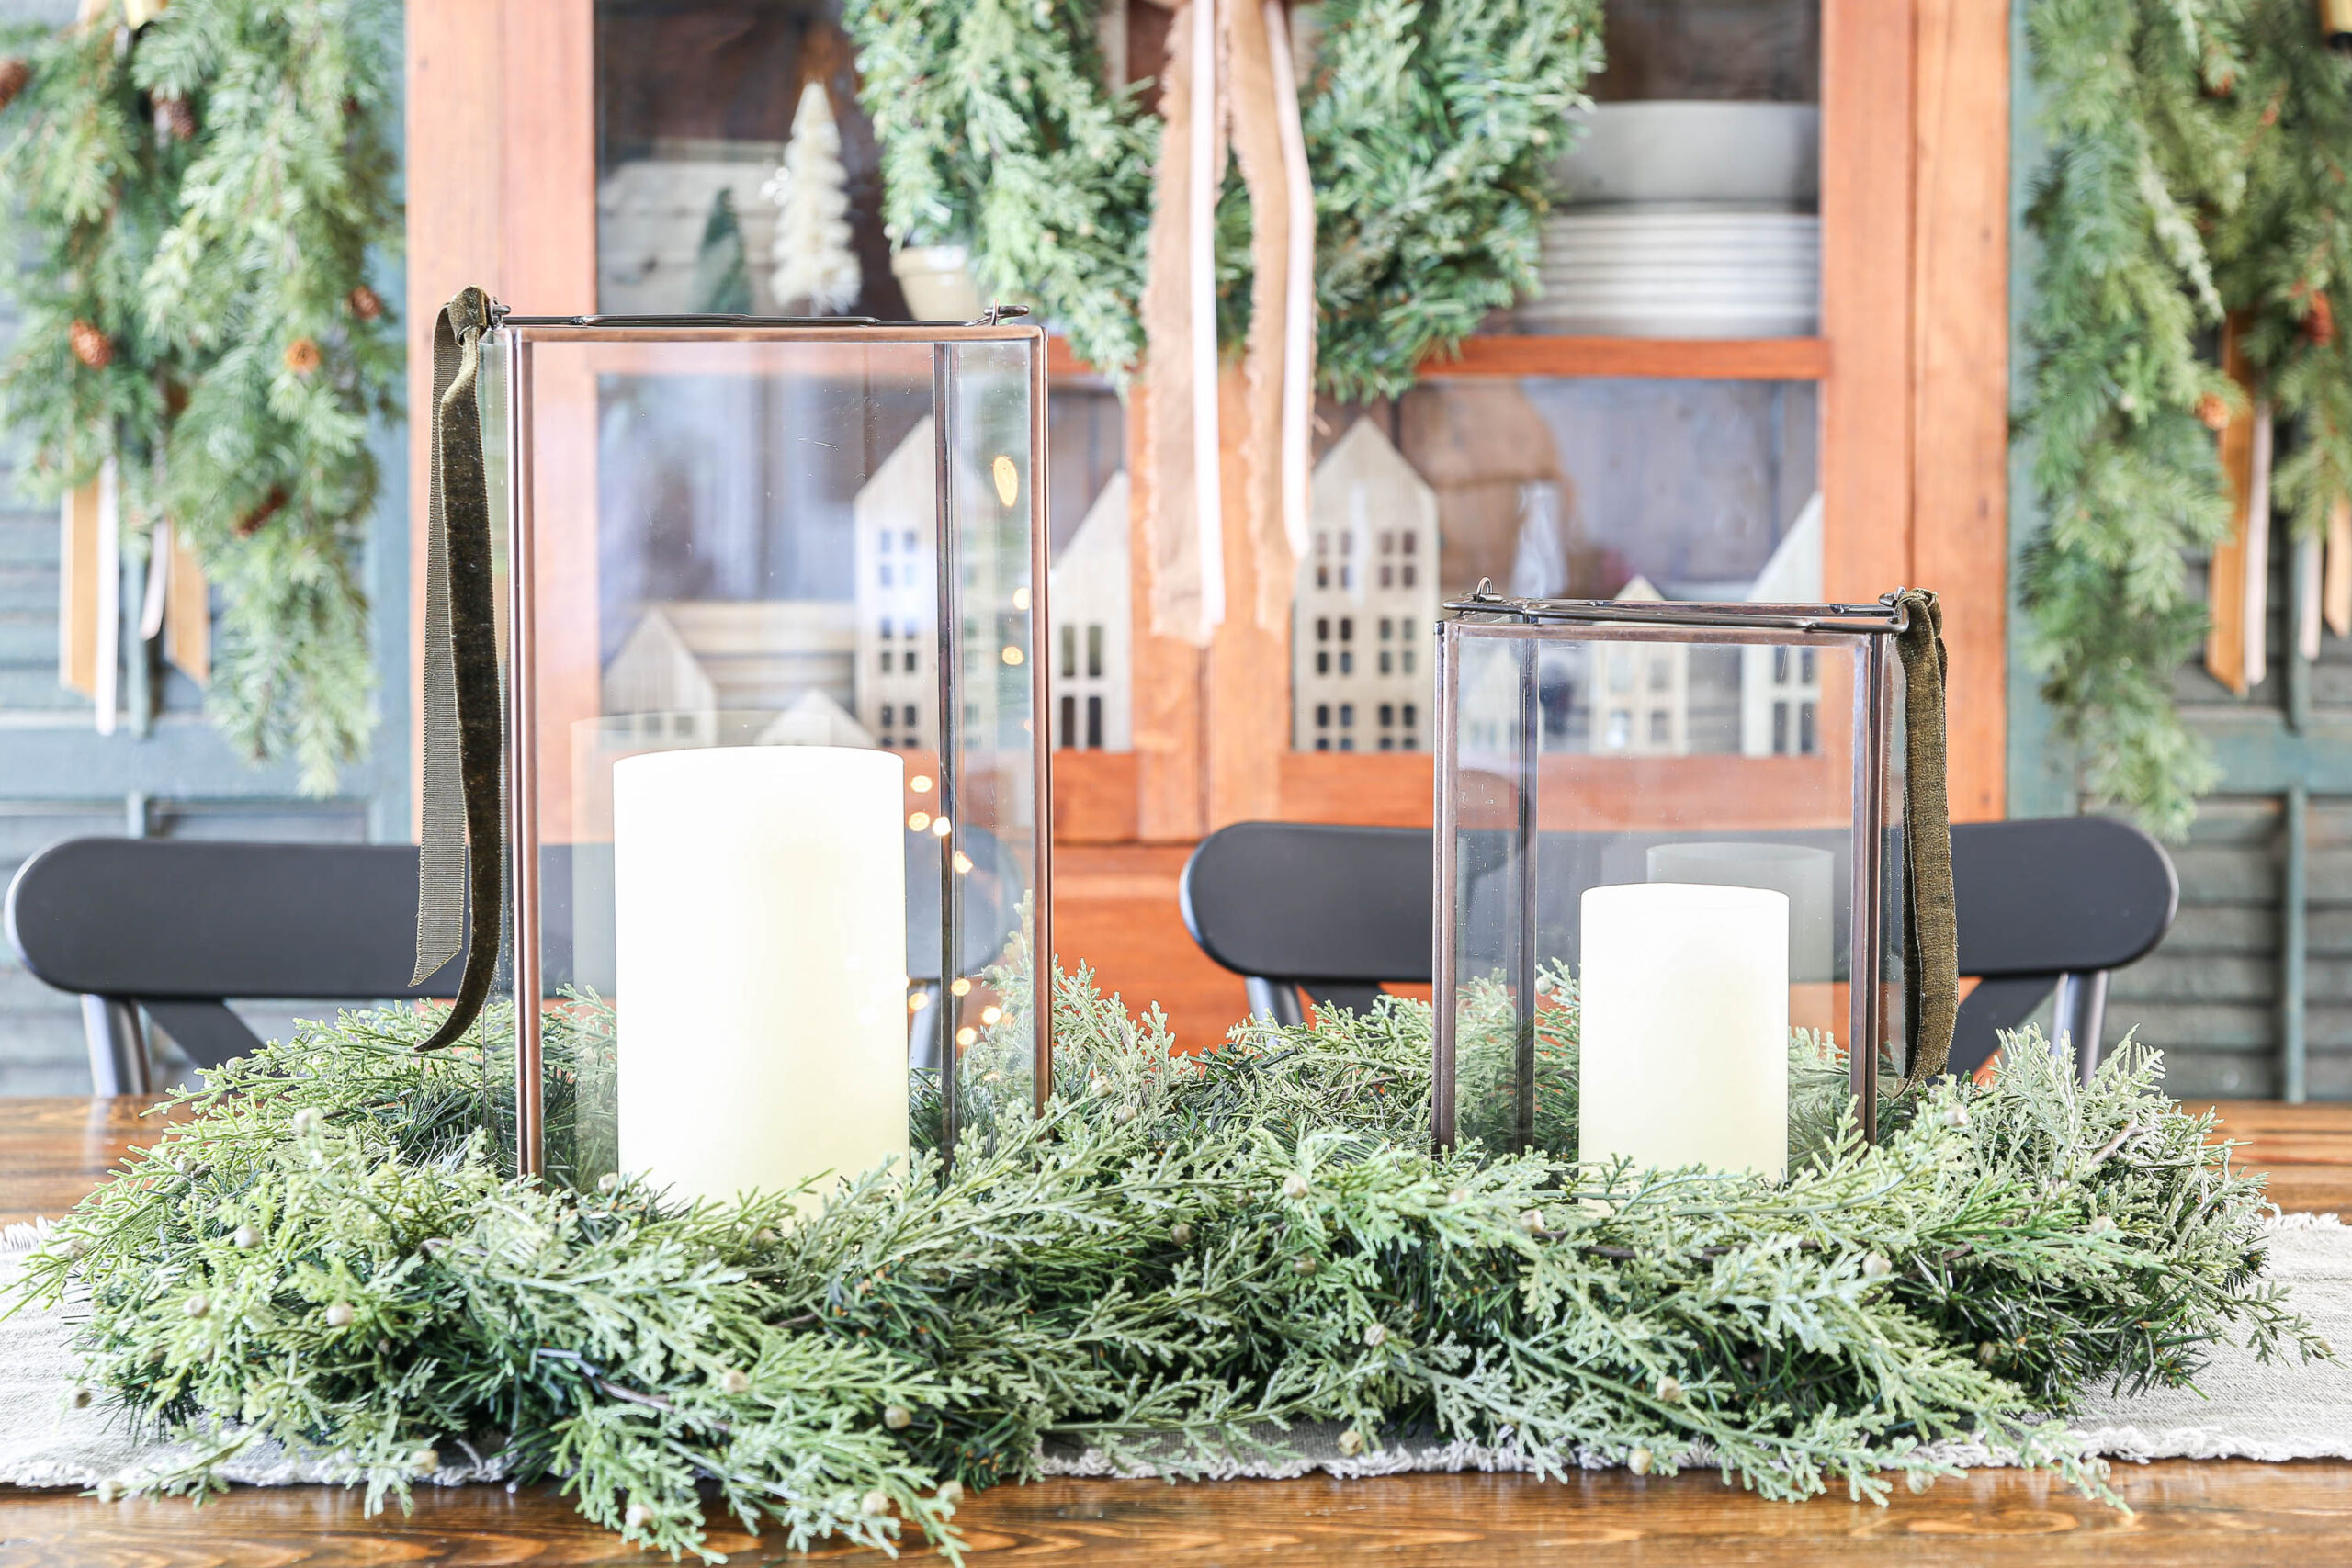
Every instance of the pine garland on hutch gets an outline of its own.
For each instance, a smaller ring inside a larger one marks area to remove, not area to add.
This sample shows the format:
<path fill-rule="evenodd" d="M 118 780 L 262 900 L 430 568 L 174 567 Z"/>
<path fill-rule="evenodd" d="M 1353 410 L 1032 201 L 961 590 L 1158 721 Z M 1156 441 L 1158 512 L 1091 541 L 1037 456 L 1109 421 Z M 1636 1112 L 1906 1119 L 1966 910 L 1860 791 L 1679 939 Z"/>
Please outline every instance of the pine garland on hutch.
<path fill-rule="evenodd" d="M 296 761 L 305 789 L 325 792 L 373 728 L 373 674 L 359 557 L 380 483 L 370 423 L 397 416 L 403 355 L 396 322 L 368 279 L 374 253 L 399 243 L 394 126 L 399 17 L 387 0 L 176 0 L 168 6 L 107 2 L 62 30 L 19 32 L 0 67 L 0 238 L 21 261 L 5 282 L 22 321 L 0 378 L 0 420 L 26 442 L 38 481 L 58 491 L 90 481 L 111 460 L 121 490 L 126 553 L 147 549 L 153 522 L 166 517 L 221 594 L 220 642 L 211 673 L 209 710 L 223 733 L 249 758 Z"/>
<path fill-rule="evenodd" d="M 1299 103 L 1315 202 L 1318 385 L 1344 400 L 1397 396 L 1425 356 L 1454 347 L 1487 314 L 1534 290 L 1546 167 L 1565 146 L 1587 80 L 1601 65 L 1599 0 L 1331 0 Z M 1095 28 L 1102 0 L 850 0 L 844 19 L 858 47 L 862 100 L 882 141 L 888 226 L 900 244 L 969 243 L 984 290 L 1039 303 L 1081 359 L 1122 378 L 1143 355 L 1142 293 L 1160 122 L 1144 107 L 1148 83 L 1108 88 Z M 1238 343 L 1249 324 L 1251 210 L 1241 178 L 1227 175 L 1215 218 L 1221 338 Z"/>
<path fill-rule="evenodd" d="M 2330 50 L 2309 0 L 2034 0 L 2026 28 L 2052 146 L 2029 219 L 2041 246 L 2028 338 L 2033 359 L 2020 424 L 2048 525 L 2029 553 L 2020 587 L 2046 691 L 2081 743 L 2087 793 L 2131 807 L 2160 829 L 2182 833 L 2217 775 L 2206 749 L 2178 720 L 2171 681 L 2208 627 L 2183 558 L 2242 536 L 2215 435 L 2265 404 L 2285 437 L 2270 491 L 2299 539 L 2318 540 L 2334 525 L 2352 551 L 2352 345 L 2338 326 L 2352 304 L 2352 58 Z M 2247 385 L 2220 368 L 2212 336 L 2224 326 Z"/>

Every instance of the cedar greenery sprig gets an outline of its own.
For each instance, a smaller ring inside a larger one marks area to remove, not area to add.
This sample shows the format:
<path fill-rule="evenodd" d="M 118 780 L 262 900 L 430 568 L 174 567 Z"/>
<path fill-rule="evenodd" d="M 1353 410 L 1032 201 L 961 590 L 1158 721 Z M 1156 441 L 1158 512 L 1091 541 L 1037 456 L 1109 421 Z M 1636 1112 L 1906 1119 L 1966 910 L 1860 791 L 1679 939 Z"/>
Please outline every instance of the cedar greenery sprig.
<path fill-rule="evenodd" d="M 1008 1108 L 943 1165 L 932 1148 L 831 1192 L 680 1206 L 634 1182 L 522 1183 L 503 1173 L 490 1139 L 512 1061 L 480 1042 L 426 1057 L 406 1050 L 432 1021 L 410 1011 L 349 1014 L 215 1072 L 161 1140 L 80 1207 L 27 1270 L 27 1300 L 87 1292 L 89 1376 L 138 1418 L 211 1434 L 195 1463 L 126 1485 L 201 1494 L 220 1459 L 259 1436 L 325 1450 L 374 1505 L 401 1498 L 458 1442 L 492 1445 L 517 1475 L 560 1477 L 589 1518 L 672 1553 L 706 1550 L 704 1483 L 749 1527 L 889 1546 L 909 1527 L 956 1551 L 952 1511 L 964 1488 L 1035 1474 L 1042 1444 L 1073 1445 L 1179 1475 L 1289 1446 L 1295 1423 L 1336 1423 L 1348 1453 L 1423 1432 L 1514 1446 L 1555 1476 L 1588 1452 L 1660 1472 L 1698 1462 L 1782 1499 L 1839 1486 L 1870 1498 L 1953 1471 L 1939 1439 L 1982 1437 L 2099 1496 L 2103 1472 L 2052 1417 L 2088 1387 L 2183 1382 L 2222 1333 L 2246 1334 L 2265 1354 L 2325 1351 L 2261 1277 L 2261 1190 L 2161 1093 L 2154 1055 L 2127 1047 L 2082 1087 L 2028 1033 L 1989 1089 L 1951 1082 L 1895 1106 L 1882 1146 L 1843 1132 L 1782 1184 L 1687 1171 L 1579 1168 L 1544 1153 L 1430 1152 L 1430 1010 L 1399 999 L 1295 1028 L 1253 1024 L 1201 1057 L 1173 1056 L 1164 1018 L 1134 1018 L 1080 973 L 1057 987 L 1056 1098 L 1041 1119 Z M 584 999 L 550 1021 L 546 1041 L 573 1136 L 605 1137 L 592 1111 L 613 1052 L 610 1011 Z M 970 1054 L 978 1075 L 1018 1061 L 1016 1014 Z M 1573 1070 L 1573 998 L 1552 1004 L 1550 1060 Z"/>
<path fill-rule="evenodd" d="M 1346 401 L 1401 395 L 1428 355 L 1450 353 L 1488 313 L 1534 291 L 1545 167 L 1565 147 L 1587 78 L 1600 67 L 1600 0 L 1332 0 L 1323 7 L 1320 55 L 1300 98 L 1316 206 L 1319 385 Z M 860 96 L 882 147 L 887 222 L 898 243 L 968 243 L 981 285 L 999 298 L 1036 301 L 1082 359 L 1123 380 L 1145 352 L 1139 311 L 1161 122 L 1147 109 L 1148 81 L 1109 90 L 1097 41 L 1095 0 L 849 0 L 843 20 L 858 49 Z M 1249 321 L 1250 209 L 1238 175 L 1230 171 L 1217 208 L 1215 242 L 1222 338 L 1238 343 Z"/>
<path fill-rule="evenodd" d="M 17 33 L 6 50 L 25 69 L 22 91 L 0 111 L 0 243 L 22 261 L 4 282 L 22 321 L 0 378 L 0 420 L 24 437 L 39 483 L 58 491 L 88 481 L 114 458 L 124 500 L 127 551 L 146 548 L 148 518 L 167 516 L 221 593 L 221 621 L 208 705 L 218 727 L 249 758 L 294 761 L 306 791 L 326 793 L 372 730 L 374 678 L 359 559 L 381 479 L 368 438 L 370 422 L 397 416 L 404 355 L 396 321 L 369 282 L 373 252 L 398 245 L 396 112 L 398 14 L 385 0 L 179 0 L 134 30 L 115 3 L 61 30 Z"/>
<path fill-rule="evenodd" d="M 2179 723 L 2171 682 L 2207 623 L 2183 562 L 2228 535 L 2231 512 L 2210 425 L 2245 400 L 2211 361 L 2211 333 L 2234 316 L 2262 398 L 2273 403 L 2281 436 L 2273 495 L 2301 538 L 2319 537 L 2329 504 L 2352 491 L 2352 343 L 2340 329 L 2352 301 L 2352 62 L 2324 48 L 2306 0 L 2033 0 L 2025 21 L 2051 148 L 2028 220 L 2041 245 L 2026 338 L 2032 357 L 2019 426 L 2047 523 L 2027 555 L 2020 588 L 2045 692 L 2082 746 L 2088 793 L 2132 807 L 2158 830 L 2178 836 L 2218 776 L 2208 748 Z"/>

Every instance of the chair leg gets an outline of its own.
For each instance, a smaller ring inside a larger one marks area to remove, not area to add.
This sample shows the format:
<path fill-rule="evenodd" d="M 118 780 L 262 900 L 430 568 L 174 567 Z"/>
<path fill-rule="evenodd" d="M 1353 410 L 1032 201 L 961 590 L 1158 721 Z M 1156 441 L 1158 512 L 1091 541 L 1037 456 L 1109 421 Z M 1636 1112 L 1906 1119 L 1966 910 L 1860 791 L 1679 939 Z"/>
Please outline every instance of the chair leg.
<path fill-rule="evenodd" d="M 2102 970 L 2086 974 L 2061 974 L 2054 996 L 2053 1032 L 2060 1038 L 2072 1041 L 2078 1078 L 2087 1083 L 2100 1063 L 2105 1006 L 2109 979 L 2108 972 Z"/>
<path fill-rule="evenodd" d="M 1263 1017 L 1277 1024 L 1290 1026 L 1304 1021 L 1296 987 L 1286 981 L 1254 976 L 1245 976 L 1245 987 L 1250 1011 L 1253 1018 Z"/>
<path fill-rule="evenodd" d="M 126 999 L 85 993 L 81 1000 L 95 1095 L 102 1097 L 152 1093 L 152 1079 L 146 1042 L 136 1005 Z"/>

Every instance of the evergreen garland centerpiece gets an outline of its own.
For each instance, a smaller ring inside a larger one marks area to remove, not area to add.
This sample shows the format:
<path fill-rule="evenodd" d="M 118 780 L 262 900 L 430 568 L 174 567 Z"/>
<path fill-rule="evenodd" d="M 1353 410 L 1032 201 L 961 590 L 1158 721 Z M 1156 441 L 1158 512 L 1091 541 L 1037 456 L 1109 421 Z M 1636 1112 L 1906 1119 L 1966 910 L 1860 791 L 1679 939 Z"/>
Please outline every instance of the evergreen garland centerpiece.
<path fill-rule="evenodd" d="M 936 1087 L 915 1080 L 913 1159 L 811 1197 L 682 1205 L 634 1180 L 570 1180 L 610 1157 L 611 1010 L 583 996 L 548 1021 L 552 1175 L 515 1180 L 497 1152 L 511 1145 L 511 1019 L 492 1016 L 468 1044 L 419 1055 L 433 1017 L 406 1010 L 349 1015 L 213 1072 L 162 1138 L 66 1219 L 27 1272 L 23 1300 L 77 1300 L 92 1382 L 134 1416 L 198 1440 L 187 1466 L 110 1480 L 103 1490 L 206 1491 L 218 1463 L 263 1437 L 320 1450 L 379 1506 L 469 1445 L 523 1478 L 559 1477 L 587 1517 L 655 1549 L 706 1551 L 705 1496 L 797 1549 L 831 1536 L 888 1547 L 910 1528 L 957 1553 L 953 1511 L 967 1487 L 1034 1474 L 1048 1444 L 1180 1477 L 1290 1450 L 1296 1423 L 1329 1423 L 1344 1456 L 1420 1435 L 1506 1447 L 1554 1477 L 1590 1457 L 1662 1472 L 1698 1463 L 1778 1499 L 1838 1486 L 1871 1499 L 1955 1469 L 1940 1439 L 1982 1439 L 2104 1497 L 2103 1472 L 2058 1420 L 2085 1389 L 2182 1384 L 2225 1331 L 2271 1355 L 2329 1353 L 2262 1278 L 2261 1187 L 2160 1092 L 2154 1055 L 2127 1045 L 2082 1087 L 2035 1035 L 2017 1036 L 1990 1086 L 1953 1081 L 1889 1102 L 1882 1144 L 1831 1127 L 1788 1180 L 1574 1166 L 1541 1153 L 1430 1152 L 1430 1010 L 1400 998 L 1292 1028 L 1252 1024 L 1202 1057 L 1173 1056 L 1164 1021 L 1097 996 L 1083 972 L 1056 992 L 1056 1095 L 1042 1117 L 1008 1105 L 967 1134 L 950 1166 L 926 1139 Z M 1025 1024 L 1009 1017 L 967 1054 L 979 1113 L 992 1061 L 1026 1052 Z M 1573 1072 L 1574 1008 L 1551 1009 L 1550 1052 Z"/>
<path fill-rule="evenodd" d="M 1564 149 L 1587 78 L 1600 66 L 1600 0 L 1329 0 L 1300 108 L 1315 195 L 1318 385 L 1346 400 L 1400 395 L 1425 356 L 1451 351 L 1487 314 L 1534 290 L 1546 167 Z M 1095 27 L 1102 0 L 848 0 L 844 22 L 858 48 L 862 99 L 881 143 L 888 229 L 899 244 L 968 243 L 984 293 L 1036 302 L 1084 361 L 1123 378 L 1145 351 L 1140 310 L 1160 125 L 1145 105 L 1151 83 L 1109 88 Z M 1237 343 L 1248 328 L 1250 210 L 1238 172 L 1228 174 L 1215 216 L 1221 336 Z"/>
<path fill-rule="evenodd" d="M 394 124 L 399 19 L 388 0 L 175 0 L 169 6 L 104 5 L 88 19 L 54 32 L 18 32 L 0 51 L 0 241 L 19 262 L 4 283 L 21 321 L 0 377 L 0 420 L 24 439 L 39 483 L 63 491 L 116 464 L 126 525 L 167 517 L 221 592 L 222 619 L 209 701 L 219 728 L 248 758 L 298 762 L 305 789 L 324 793 L 373 728 L 373 671 L 359 557 L 380 481 L 369 425 L 397 415 L 404 355 L 390 310 L 369 282 L 372 251 L 399 242 Z M 127 535 L 127 551 L 146 547 L 143 525 Z"/>
<path fill-rule="evenodd" d="M 2028 220 L 2041 247 L 2027 338 L 2032 359 L 2020 426 L 2047 523 L 2026 558 L 2021 586 L 2046 692 L 2082 744 L 2088 791 L 2134 808 L 2162 831 L 2185 832 L 2199 794 L 2218 779 L 2206 747 L 2180 725 L 2171 682 L 2207 626 L 2183 560 L 2227 536 L 2232 511 L 2213 438 L 2247 398 L 2213 363 L 2212 334 L 2231 317 L 2258 388 L 2292 446 L 2276 468 L 2273 491 L 2301 539 L 2319 537 L 2330 509 L 2352 495 L 2352 344 L 2338 325 L 2352 309 L 2352 58 L 2327 49 L 2309 0 L 2033 0 L 2025 23 L 2052 146 Z"/>

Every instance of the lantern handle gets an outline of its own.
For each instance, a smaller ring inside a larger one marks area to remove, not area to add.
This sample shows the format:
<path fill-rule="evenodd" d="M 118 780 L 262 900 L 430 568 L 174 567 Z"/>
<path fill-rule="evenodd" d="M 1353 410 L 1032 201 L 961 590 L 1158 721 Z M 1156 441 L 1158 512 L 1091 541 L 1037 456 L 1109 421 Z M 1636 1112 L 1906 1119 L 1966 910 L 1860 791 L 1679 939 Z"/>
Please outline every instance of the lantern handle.
<path fill-rule="evenodd" d="M 1946 696 L 1948 657 L 1940 634 L 1941 614 L 1936 593 L 1900 588 L 1882 600 L 1901 621 L 1895 642 L 1905 686 L 1904 853 L 1905 988 L 1913 1039 L 1905 1083 L 1914 1086 L 1944 1071 L 1949 1057 L 1958 1009 L 1957 919 L 1951 864 L 1947 774 Z M 1869 1049 L 1869 1043 L 1857 1041 L 1854 1049 Z"/>
<path fill-rule="evenodd" d="M 415 972 L 412 984 L 419 983 L 464 948 L 464 964 L 452 1008 L 418 1050 L 435 1050 L 459 1040 L 478 1018 L 489 996 L 499 954 L 503 905 L 504 849 L 501 781 L 503 740 L 490 517 L 478 389 L 481 339 L 500 313 L 481 289 L 468 287 L 445 307 L 435 327 L 423 690 L 422 811 Z"/>

